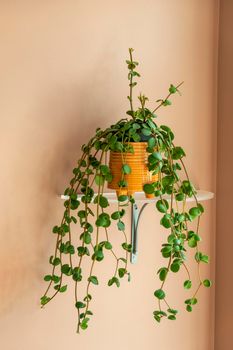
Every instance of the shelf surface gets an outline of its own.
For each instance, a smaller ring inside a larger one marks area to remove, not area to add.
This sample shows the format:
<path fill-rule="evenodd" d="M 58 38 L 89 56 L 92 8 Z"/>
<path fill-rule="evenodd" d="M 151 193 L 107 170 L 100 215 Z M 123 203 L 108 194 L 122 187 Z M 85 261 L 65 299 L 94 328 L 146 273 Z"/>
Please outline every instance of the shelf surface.
<path fill-rule="evenodd" d="M 135 201 L 138 203 L 152 203 L 157 201 L 161 198 L 157 197 L 151 198 L 146 198 L 144 192 L 135 192 L 134 197 Z M 196 193 L 197 200 L 201 202 L 202 201 L 210 200 L 214 198 L 214 193 L 207 191 L 201 190 L 197 190 L 197 195 Z M 114 192 L 111 192 L 103 193 L 103 197 L 104 196 L 108 199 L 109 203 L 117 203 L 117 198 L 115 190 Z M 195 198 L 193 197 L 187 197 L 186 201 L 189 202 L 195 202 Z M 65 200 L 69 199 L 69 196 L 65 195 L 60 195 L 61 199 Z M 170 200 L 170 195 L 163 195 L 164 200 L 165 199 Z M 82 196 L 80 193 L 77 197 L 77 198 L 81 198 Z"/>

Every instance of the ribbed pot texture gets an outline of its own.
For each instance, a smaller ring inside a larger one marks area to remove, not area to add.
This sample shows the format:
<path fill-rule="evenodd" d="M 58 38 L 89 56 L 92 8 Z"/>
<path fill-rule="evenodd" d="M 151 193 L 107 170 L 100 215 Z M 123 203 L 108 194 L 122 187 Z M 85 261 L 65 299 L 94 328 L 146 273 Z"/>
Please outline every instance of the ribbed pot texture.
<path fill-rule="evenodd" d="M 125 152 L 127 153 L 115 152 L 111 151 L 110 156 L 109 165 L 113 178 L 112 182 L 108 184 L 108 188 L 116 190 L 118 196 L 124 194 L 133 195 L 134 192 L 138 192 L 143 191 L 143 185 L 149 183 L 157 181 L 159 175 L 154 175 L 148 170 L 147 166 L 147 162 L 148 154 L 146 150 L 147 146 L 147 142 L 130 142 L 129 144 L 133 147 L 134 153 Z M 129 165 L 131 169 L 131 174 L 125 174 L 124 178 L 127 182 L 127 187 L 123 188 L 119 188 L 118 184 L 122 177 L 122 168 L 123 164 Z M 153 195 L 145 195 L 148 197 L 153 197 Z"/>

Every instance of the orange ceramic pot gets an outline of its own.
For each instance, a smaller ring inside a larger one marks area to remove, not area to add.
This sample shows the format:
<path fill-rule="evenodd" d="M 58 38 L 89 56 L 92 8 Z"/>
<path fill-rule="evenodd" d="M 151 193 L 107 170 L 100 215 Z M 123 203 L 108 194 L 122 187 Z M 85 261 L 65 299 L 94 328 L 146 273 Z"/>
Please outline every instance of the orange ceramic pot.
<path fill-rule="evenodd" d="M 129 142 L 129 145 L 131 145 L 134 151 L 133 153 L 126 152 L 124 153 L 111 151 L 110 156 L 109 165 L 113 178 L 112 182 L 108 184 L 108 188 L 116 190 L 118 196 L 124 194 L 128 195 L 132 195 L 136 192 L 143 191 L 143 185 L 145 184 L 154 182 L 158 180 L 158 175 L 152 175 L 152 172 L 149 171 L 147 167 L 147 162 L 148 154 L 146 150 L 147 146 L 147 142 Z M 127 183 L 127 187 L 120 188 L 118 184 L 121 179 L 122 181 L 122 168 L 123 164 L 129 165 L 131 169 L 131 174 L 124 174 L 124 179 Z M 153 193 L 152 195 L 145 194 L 147 198 L 153 197 Z"/>

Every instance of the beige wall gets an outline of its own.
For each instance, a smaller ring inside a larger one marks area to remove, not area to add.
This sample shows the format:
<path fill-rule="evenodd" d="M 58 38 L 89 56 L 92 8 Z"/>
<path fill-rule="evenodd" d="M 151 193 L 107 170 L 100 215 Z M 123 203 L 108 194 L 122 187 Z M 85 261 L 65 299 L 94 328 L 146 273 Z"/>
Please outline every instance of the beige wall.
<path fill-rule="evenodd" d="M 233 42 L 232 38 L 233 26 L 232 17 L 233 19 L 233 2 L 229 0 L 221 0 L 220 5 L 219 40 L 219 64 L 218 87 L 218 145 L 217 198 L 217 229 L 216 252 L 216 337 L 215 335 L 216 350 L 227 350 L 233 348 L 232 325 L 233 327 L 232 317 L 233 309 L 231 301 L 233 284 L 232 277 L 232 252 L 233 240 L 231 224 L 229 220 L 232 214 L 232 203 L 233 191 L 232 180 L 233 176 L 232 159 L 233 140 L 232 135 L 233 125 L 231 100 L 233 100 L 233 91 L 232 87 L 233 69 L 232 65 L 233 59 Z"/>
<path fill-rule="evenodd" d="M 175 286 L 171 279 L 169 283 L 173 293 L 170 297 L 182 311 L 176 323 L 164 321 L 159 327 L 152 319 L 154 304 L 153 290 L 159 285 L 155 272 L 161 261 L 159 250 L 163 233 L 158 225 L 159 217 L 152 205 L 146 209 L 140 227 L 140 255 L 138 264 L 132 267 L 133 280 L 130 285 L 124 284 L 120 290 L 110 289 L 102 285 L 96 288 L 94 307 L 95 316 L 89 331 L 78 337 L 75 333 L 76 314 L 73 305 L 72 292 L 62 295 L 44 310 L 40 310 L 38 301 L 44 289 L 42 277 L 48 270 L 47 258 L 51 253 L 54 242 L 50 231 L 61 215 L 62 207 L 57 194 L 62 191 L 69 178 L 72 166 L 79 155 L 80 145 L 90 137 L 98 126 L 106 126 L 123 116 L 127 106 L 127 86 L 125 61 L 128 47 L 134 47 L 142 76 L 138 92 L 142 90 L 149 96 L 151 107 L 154 100 L 164 95 L 169 84 L 184 80 L 183 95 L 176 98 L 172 107 L 160 112 L 160 121 L 173 127 L 177 136 L 177 144 L 183 145 L 188 155 L 187 164 L 195 184 L 202 189 L 215 191 L 216 136 L 216 75 L 217 1 L 209 0 L 165 0 L 71 1 L 0 1 L 0 28 L 1 42 L 0 67 L 1 169 L 0 298 L 1 302 L 0 323 L 0 346 L 2 350 L 45 350 L 52 348 L 59 350 L 66 348 L 127 350 L 152 349 L 170 350 L 176 341 L 178 350 L 211 350 L 212 339 L 213 309 L 209 297 L 214 291 L 202 290 L 199 304 L 193 314 L 186 314 L 182 301 L 187 295 L 182 288 L 184 275 L 180 275 L 180 286 Z M 203 250 L 214 253 L 213 243 L 215 219 L 214 202 L 208 202 L 203 223 Z M 102 278 L 103 283 L 112 271 L 110 261 L 99 269 L 108 276 Z M 214 263 L 212 259 L 211 274 L 213 278 Z M 191 272 L 196 272 L 194 265 Z"/>

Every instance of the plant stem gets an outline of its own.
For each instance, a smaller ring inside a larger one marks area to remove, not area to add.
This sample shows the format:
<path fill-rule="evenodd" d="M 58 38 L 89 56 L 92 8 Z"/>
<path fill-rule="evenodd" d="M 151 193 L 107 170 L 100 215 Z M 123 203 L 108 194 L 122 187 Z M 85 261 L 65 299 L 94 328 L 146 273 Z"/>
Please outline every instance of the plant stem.
<path fill-rule="evenodd" d="M 169 93 L 165 98 L 166 99 L 163 99 L 159 105 L 154 109 L 152 113 L 154 113 L 163 105 L 164 101 L 168 100 L 169 98 L 172 94 L 173 93 Z M 184 82 L 180 82 L 182 83 L 179 83 L 176 87 L 177 90 Z"/>
<path fill-rule="evenodd" d="M 132 112 L 134 112 L 133 107 L 133 73 L 132 75 L 133 71 L 131 68 L 130 75 L 130 85 L 129 83 L 130 89 L 130 108 Z M 132 51 L 134 50 L 130 49 L 129 48 L 130 60 L 132 64 L 133 62 Z"/>

